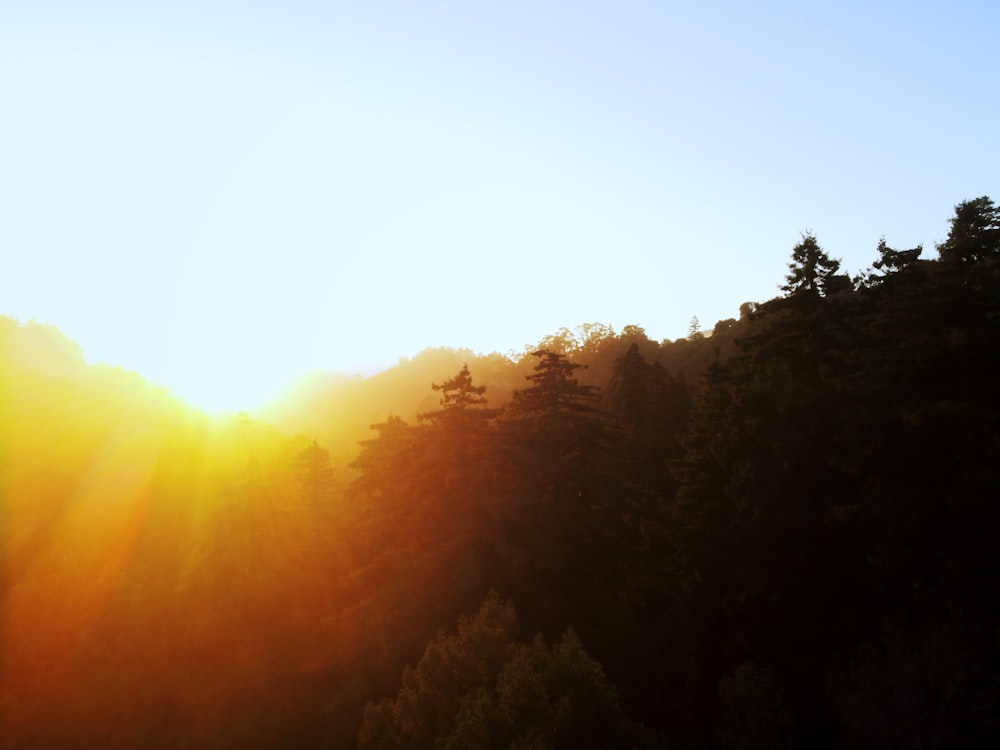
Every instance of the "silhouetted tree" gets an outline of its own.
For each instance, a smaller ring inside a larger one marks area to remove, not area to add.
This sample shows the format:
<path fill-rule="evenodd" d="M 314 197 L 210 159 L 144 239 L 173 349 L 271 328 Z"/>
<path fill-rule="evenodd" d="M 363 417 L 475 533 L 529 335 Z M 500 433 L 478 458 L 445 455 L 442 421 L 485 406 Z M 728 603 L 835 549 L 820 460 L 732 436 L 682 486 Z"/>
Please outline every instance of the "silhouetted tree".
<path fill-rule="evenodd" d="M 440 410 L 418 414 L 419 419 L 431 425 L 433 429 L 450 433 L 464 442 L 483 429 L 488 422 L 500 414 L 501 410 L 486 408 L 487 399 L 483 396 L 487 386 L 474 386 L 467 364 L 463 366 L 459 373 L 452 378 L 440 384 L 432 384 L 433 390 L 441 392 Z"/>
<path fill-rule="evenodd" d="M 329 450 L 323 447 L 314 439 L 307 447 L 300 451 L 296 457 L 296 472 L 300 483 L 307 497 L 314 503 L 318 503 L 328 495 L 334 486 L 334 475 L 329 456 Z"/>
<path fill-rule="evenodd" d="M 561 750 L 654 747 L 658 742 L 652 734 L 623 716 L 615 689 L 608 684 L 600 664 L 584 651 L 576 634 L 569 630 L 555 647 L 548 648 L 539 637 L 529 643 L 515 641 L 519 627 L 513 604 L 491 592 L 475 616 L 460 619 L 457 636 L 440 635 L 427 647 L 418 665 L 404 669 L 403 684 L 395 698 L 366 705 L 358 741 L 360 750 L 397 748 L 410 750 L 440 748 L 456 750 L 473 747 L 502 749 L 516 747 Z"/>
<path fill-rule="evenodd" d="M 421 446 L 417 439 L 418 431 L 397 415 L 389 415 L 384 423 L 371 424 L 371 429 L 379 434 L 376 438 L 360 441 L 360 451 L 350 467 L 358 471 L 359 475 L 352 484 L 351 493 L 356 496 L 361 495 L 376 497 L 393 494 L 393 490 L 405 487 L 417 469 Z"/>
<path fill-rule="evenodd" d="M 601 397 L 597 387 L 580 384 L 574 374 L 585 367 L 572 362 L 564 355 L 549 351 L 538 350 L 531 354 L 539 360 L 532 374 L 525 377 L 532 385 L 527 389 L 515 391 L 513 399 L 505 414 L 504 425 L 508 450 L 525 479 L 529 478 L 532 485 L 550 500 L 582 495 L 584 487 L 590 485 L 582 478 L 588 473 L 593 474 L 606 434 L 605 416 L 598 406 Z"/>
<path fill-rule="evenodd" d="M 700 322 L 697 316 L 693 316 L 689 322 L 688 339 L 693 340 L 701 335 Z"/>
<path fill-rule="evenodd" d="M 813 235 L 804 234 L 800 243 L 793 249 L 792 260 L 789 264 L 789 273 L 786 277 L 786 283 L 780 288 L 793 298 L 797 296 L 820 297 L 840 288 L 836 281 L 841 261 L 832 259 L 824 252 Z"/>
<path fill-rule="evenodd" d="M 941 261 L 950 264 L 970 264 L 1000 256 L 1000 210 L 989 197 L 983 196 L 975 199 L 964 201 L 955 207 L 955 214 L 950 220 L 951 226 L 947 240 L 937 246 Z"/>
<path fill-rule="evenodd" d="M 917 262 L 922 252 L 922 245 L 909 250 L 896 250 L 889 247 L 883 236 L 880 240 L 877 249 L 879 257 L 873 264 L 874 268 L 883 271 L 885 275 L 891 275 L 905 271 Z"/>
<path fill-rule="evenodd" d="M 657 362 L 650 365 L 642 355 L 634 342 L 627 352 L 615 361 L 613 373 L 606 395 L 610 409 L 622 421 L 625 442 L 624 453 L 629 465 L 628 474 L 630 486 L 640 486 L 665 498 L 671 494 L 675 485 L 667 467 L 667 460 L 678 458 L 681 451 L 680 440 L 687 428 L 688 394 L 684 381 L 670 373 Z"/>
<path fill-rule="evenodd" d="M 464 491 L 480 490 L 487 480 L 493 458 L 489 443 L 491 423 L 503 410 L 487 408 L 486 387 L 474 385 L 468 367 L 464 365 L 457 375 L 440 384 L 432 384 L 432 388 L 442 394 L 440 401 L 441 409 L 419 414 L 418 418 L 424 423 L 421 438 L 425 446 L 424 459 L 427 470 L 438 472 L 441 481 L 450 487 L 460 482 Z"/>
<path fill-rule="evenodd" d="M 637 344 L 633 343 L 625 354 L 616 360 L 612 378 L 607 393 L 608 402 L 612 410 L 622 418 L 632 431 L 637 431 L 648 419 L 655 419 L 655 409 L 653 397 L 652 367 L 641 353 Z"/>
<path fill-rule="evenodd" d="M 375 378 L 350 381 L 335 408 L 302 404 L 320 441 L 291 441 L 248 415 L 212 421 L 121 371 L 89 365 L 56 330 L 0 318 L 0 598 L 4 603 L 0 732 L 11 747 L 316 747 L 350 747 L 363 716 L 365 747 L 643 747 L 656 740 L 622 718 L 611 683 L 621 689 L 622 705 L 665 730 L 675 747 L 1000 747 L 1000 558 L 1000 439 L 996 376 L 1000 368 L 1000 258 L 996 207 L 985 197 L 959 204 L 937 260 L 880 243 L 871 276 L 848 294 L 838 268 L 808 235 L 796 250 L 784 297 L 740 308 L 740 320 L 717 323 L 712 338 L 656 343 L 632 325 L 618 337 L 599 325 L 563 332 L 517 363 L 437 350 Z M 333 440 L 355 441 L 372 408 L 420 414 L 411 424 L 391 415 L 359 443 L 349 499 L 322 513 L 282 501 L 298 492 L 335 499 L 329 452 L 343 452 Z M 495 596 L 451 637 L 433 635 L 479 602 L 492 586 L 514 594 L 524 622 L 557 644 L 518 641 L 512 608 Z M 502 397 L 524 383 L 503 414 L 489 407 L 469 368 Z M 683 375 L 705 374 L 690 415 Z"/>
<path fill-rule="evenodd" d="M 572 375 L 577 371 L 587 367 L 572 362 L 563 354 L 545 350 L 536 350 L 531 354 L 540 360 L 534 369 L 535 373 L 525 378 L 533 384 L 529 388 L 515 391 L 511 412 L 515 417 L 530 415 L 550 415 L 573 412 L 588 413 L 595 413 L 599 410 L 595 405 L 600 399 L 597 387 L 582 384 Z"/>

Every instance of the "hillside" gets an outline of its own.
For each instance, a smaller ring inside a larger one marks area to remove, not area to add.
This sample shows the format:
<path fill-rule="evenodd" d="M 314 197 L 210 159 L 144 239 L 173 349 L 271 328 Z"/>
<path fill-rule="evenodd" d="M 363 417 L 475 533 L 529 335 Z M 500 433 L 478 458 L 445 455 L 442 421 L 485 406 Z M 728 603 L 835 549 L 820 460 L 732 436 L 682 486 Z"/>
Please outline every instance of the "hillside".
<path fill-rule="evenodd" d="M 636 325 L 617 333 L 599 324 L 556 332 L 515 357 L 433 348 L 366 379 L 316 375 L 268 411 L 210 419 L 130 372 L 85 363 L 79 348 L 52 327 L 0 318 L 0 731 L 5 747 L 364 747 L 722 747 L 991 747 L 999 743 L 1000 521 L 1000 424 L 995 383 L 1000 354 L 1000 211 L 986 197 L 960 203 L 934 259 L 880 242 L 870 269 L 851 278 L 810 234 L 794 247 L 781 294 L 686 340 L 654 342 Z"/>

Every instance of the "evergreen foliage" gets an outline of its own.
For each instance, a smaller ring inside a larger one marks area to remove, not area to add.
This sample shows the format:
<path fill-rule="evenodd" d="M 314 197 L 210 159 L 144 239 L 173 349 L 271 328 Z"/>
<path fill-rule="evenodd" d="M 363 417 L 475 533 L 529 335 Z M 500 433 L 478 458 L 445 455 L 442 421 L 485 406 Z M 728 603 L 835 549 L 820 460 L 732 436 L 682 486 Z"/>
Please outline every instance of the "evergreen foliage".
<path fill-rule="evenodd" d="M 955 214 L 950 220 L 951 226 L 947 240 L 937 247 L 941 260 L 948 264 L 973 264 L 988 261 L 995 261 L 1000 254 L 1000 210 L 989 197 L 984 196 L 962 202 L 955 207 Z"/>
<path fill-rule="evenodd" d="M 615 689 L 607 683 L 602 668 L 583 648 L 576 634 L 568 629 L 554 647 L 547 647 L 540 636 L 528 643 L 515 641 L 519 627 L 513 604 L 491 591 L 475 616 L 460 618 L 457 636 L 440 635 L 428 645 L 416 667 L 407 666 L 397 697 L 366 705 L 358 743 L 359 750 L 411 750 L 531 747 L 540 750 L 574 750 L 655 747 L 655 736 L 623 716 Z"/>
<path fill-rule="evenodd" d="M 388 372 L 320 396 L 301 425 L 338 425 L 314 437 L 288 437 L 253 414 L 210 421 L 126 372 L 86 364 L 79 349 L 51 328 L 0 318 L 0 733 L 5 747 L 538 747 L 1000 747 L 1000 556 L 1000 421 L 995 374 L 1000 368 L 1000 220 L 990 198 L 960 202 L 935 260 L 879 242 L 870 272 L 852 284 L 810 234 L 794 247 L 782 298 L 741 305 L 739 318 L 719 322 L 711 335 L 656 343 L 637 325 L 618 333 L 597 324 L 559 332 L 517 359 L 432 349 Z M 370 399 L 374 382 L 388 384 L 390 394 Z"/>
<path fill-rule="evenodd" d="M 804 234 L 801 241 L 793 250 L 786 283 L 780 288 L 792 297 L 819 297 L 838 290 L 843 287 L 837 282 L 843 278 L 836 275 L 840 267 L 840 261 L 832 259 L 824 252 L 813 234 Z"/>

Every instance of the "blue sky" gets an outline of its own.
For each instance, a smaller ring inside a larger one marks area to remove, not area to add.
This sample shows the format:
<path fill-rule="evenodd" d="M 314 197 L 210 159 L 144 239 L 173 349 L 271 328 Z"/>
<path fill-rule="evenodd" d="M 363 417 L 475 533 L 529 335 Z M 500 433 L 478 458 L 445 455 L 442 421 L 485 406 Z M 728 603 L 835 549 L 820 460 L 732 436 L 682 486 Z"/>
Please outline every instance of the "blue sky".
<path fill-rule="evenodd" d="M 560 327 L 592 322 L 642 325 L 653 338 L 683 337 L 693 314 L 706 326 L 737 314 L 740 302 L 774 297 L 799 232 L 809 230 L 852 273 L 871 264 L 880 235 L 897 248 L 941 241 L 955 202 L 985 194 L 999 200 L 995 77 L 1000 65 L 1000 5 L 992 2 L 702 2 L 280 3 L 0 3 L 0 254 L 0 313 L 56 324 L 81 343 L 90 358 L 136 369 L 202 404 L 247 406 L 305 370 L 371 368 L 440 344 L 492 352 L 518 350 Z"/>

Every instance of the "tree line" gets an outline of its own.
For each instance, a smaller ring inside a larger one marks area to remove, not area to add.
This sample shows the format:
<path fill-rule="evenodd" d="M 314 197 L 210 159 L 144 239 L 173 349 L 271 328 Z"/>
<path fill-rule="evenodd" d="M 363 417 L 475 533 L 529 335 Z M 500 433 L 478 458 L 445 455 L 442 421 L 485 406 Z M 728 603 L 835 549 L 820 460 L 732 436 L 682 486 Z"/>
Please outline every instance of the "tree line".
<path fill-rule="evenodd" d="M 497 747 L 578 748 L 987 747 L 1000 740 L 998 674 L 998 422 L 995 378 L 1000 310 L 1000 212 L 988 197 L 959 203 L 935 259 L 879 241 L 871 267 L 851 278 L 808 233 L 793 249 L 781 295 L 679 341 L 655 342 L 635 325 L 618 334 L 600 325 L 552 335 L 518 358 L 439 353 L 454 368 L 422 385 L 424 396 L 378 417 L 353 452 L 327 434 L 293 437 L 246 414 L 220 425 L 166 407 L 138 383 L 97 388 L 93 375 L 44 376 L 14 356 L 5 358 L 11 452 L 5 455 L 2 727 L 16 746 L 143 746 L 432 748 Z M 80 402 L 118 398 L 128 389 L 130 406 L 80 415 Z M 5 322 L 0 331 L 10 351 L 26 329 Z M 336 420 L 324 407 L 320 395 L 309 418 Z"/>

